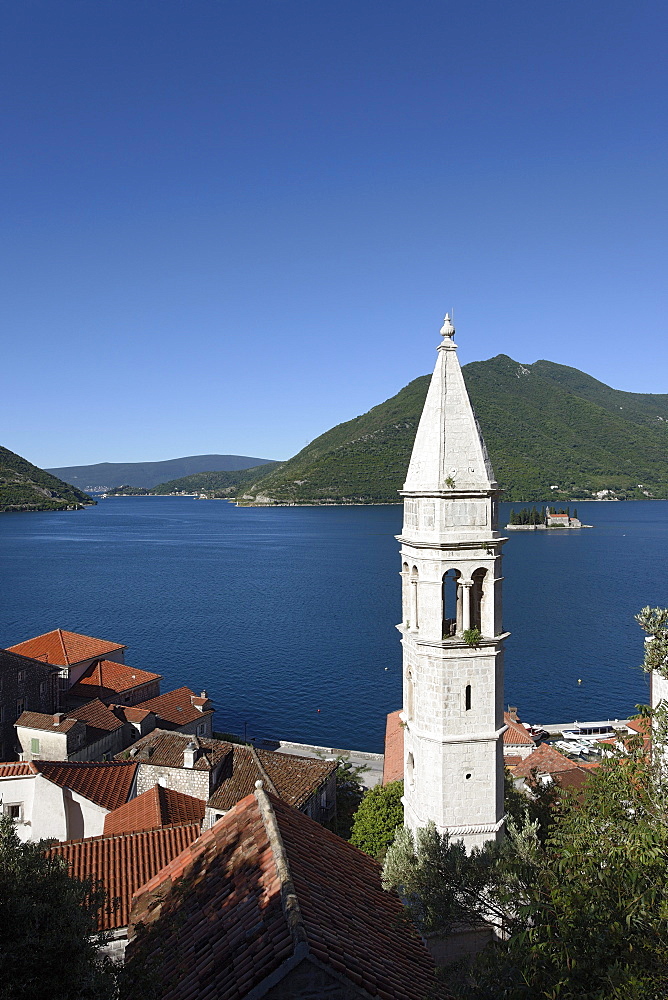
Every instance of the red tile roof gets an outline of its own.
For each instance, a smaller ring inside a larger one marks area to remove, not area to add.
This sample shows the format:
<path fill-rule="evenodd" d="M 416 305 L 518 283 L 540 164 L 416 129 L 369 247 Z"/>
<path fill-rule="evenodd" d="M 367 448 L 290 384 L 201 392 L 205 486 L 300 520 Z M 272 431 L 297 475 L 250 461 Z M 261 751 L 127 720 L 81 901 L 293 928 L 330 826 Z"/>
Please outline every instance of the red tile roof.
<path fill-rule="evenodd" d="M 404 775 L 404 737 L 403 728 L 400 718 L 401 709 L 387 715 L 384 751 L 383 785 L 403 779 Z"/>
<path fill-rule="evenodd" d="M 108 653 L 126 648 L 124 645 L 103 640 L 60 629 L 49 632 L 10 647 L 10 651 L 55 665 L 70 666 L 94 657 L 101 657 Z"/>
<path fill-rule="evenodd" d="M 86 725 L 96 729 L 110 732 L 114 732 L 123 726 L 124 722 L 116 716 L 112 710 L 99 699 L 94 699 L 86 704 L 69 711 L 68 716 L 86 723 Z"/>
<path fill-rule="evenodd" d="M 547 743 L 541 744 L 514 769 L 514 777 L 530 777 L 535 769 L 538 775 L 549 774 L 553 776 L 557 773 L 579 767 L 572 761 L 559 751 Z"/>
<path fill-rule="evenodd" d="M 113 705 L 112 707 L 116 715 L 120 718 L 122 718 L 129 722 L 140 723 L 150 715 L 153 714 L 148 710 L 140 709 L 135 706 L 125 706 Z"/>
<path fill-rule="evenodd" d="M 515 722 L 506 711 L 504 714 L 504 721 L 507 727 L 503 735 L 503 742 L 504 746 L 529 745 L 534 746 L 535 742 L 521 723 Z"/>
<path fill-rule="evenodd" d="M 154 712 L 159 719 L 177 726 L 182 726 L 203 718 L 208 714 L 212 714 L 213 710 L 208 699 L 202 698 L 185 686 L 154 698 L 143 701 L 137 706 Z M 195 706 L 202 705 L 202 710 Z"/>
<path fill-rule="evenodd" d="M 403 907 L 397 897 L 382 890 L 378 863 L 275 797 L 260 790 L 243 800 L 137 893 L 131 916 L 130 935 L 139 923 L 155 926 L 130 944 L 127 955 L 129 962 L 155 962 L 161 981 L 158 985 L 162 1000 L 194 1000 L 208 996 L 221 1000 L 240 1000 L 277 973 L 289 957 L 308 955 L 350 986 L 382 1000 L 423 1000 L 433 985 L 433 961 L 403 915 Z M 172 887 L 185 876 L 187 880 L 180 892 Z"/>
<path fill-rule="evenodd" d="M 104 737 L 105 733 L 114 732 L 123 727 L 124 721 L 118 718 L 111 709 L 98 699 L 65 713 L 48 714 L 33 712 L 23 712 L 16 722 L 14 726 L 59 733 L 66 733 L 79 723 L 86 726 L 88 730 L 86 734 L 88 744 Z M 62 716 L 60 721 L 55 720 Z"/>
<path fill-rule="evenodd" d="M 647 737 L 651 736 L 651 727 L 650 720 L 646 717 L 640 717 L 635 719 L 631 719 L 626 723 L 627 727 L 631 732 Z"/>
<path fill-rule="evenodd" d="M 112 661 L 102 659 L 90 665 L 75 685 L 70 689 L 70 693 L 76 697 L 85 697 L 90 698 L 96 696 L 109 700 L 119 695 L 161 680 L 161 675 Z"/>
<path fill-rule="evenodd" d="M 14 723 L 15 727 L 20 727 L 43 731 L 47 731 L 64 734 L 70 731 L 73 727 L 77 725 L 78 720 L 62 713 L 52 714 L 24 711 Z M 54 721 L 57 717 L 60 721 Z"/>
<path fill-rule="evenodd" d="M 136 832 L 118 836 L 101 836 L 55 844 L 45 853 L 49 857 L 62 857 L 69 863 L 71 876 L 81 879 L 90 878 L 101 881 L 107 894 L 107 903 L 99 918 L 99 930 L 109 930 L 127 926 L 133 893 L 193 842 L 200 833 L 200 824 L 196 822 L 153 830 L 149 832 Z"/>
<path fill-rule="evenodd" d="M 198 750 L 198 755 L 194 765 L 194 770 L 211 770 L 233 751 L 233 744 L 218 740 L 198 737 L 193 735 L 155 729 L 138 740 L 121 754 L 116 755 L 116 759 L 127 759 L 128 753 L 134 761 L 170 767 L 183 767 L 183 751 L 189 743 L 194 743 Z"/>
<path fill-rule="evenodd" d="M 206 803 L 202 800 L 184 794 L 180 792 L 157 785 L 109 813 L 105 816 L 104 835 L 121 834 L 177 824 L 197 822 L 201 824 L 204 817 Z"/>
<path fill-rule="evenodd" d="M 20 776 L 25 776 L 34 774 L 35 772 L 30 763 L 18 762 L 4 762 L 0 764 L 0 778 L 12 778 Z"/>
<path fill-rule="evenodd" d="M 511 769 L 515 768 L 518 765 L 522 762 L 523 758 L 518 755 L 504 755 L 504 767 Z"/>
<path fill-rule="evenodd" d="M 235 745 L 232 754 L 227 760 L 217 787 L 207 804 L 215 809 L 228 810 L 238 801 L 253 792 L 257 780 L 269 781 L 275 794 L 290 805 L 299 808 L 320 788 L 337 769 L 337 762 L 296 756 L 244 746 Z"/>
<path fill-rule="evenodd" d="M 137 766 L 134 761 L 120 762 L 71 762 L 33 761 L 30 766 L 50 781 L 62 787 L 66 787 L 110 811 L 125 803 L 128 799 L 132 788 Z"/>

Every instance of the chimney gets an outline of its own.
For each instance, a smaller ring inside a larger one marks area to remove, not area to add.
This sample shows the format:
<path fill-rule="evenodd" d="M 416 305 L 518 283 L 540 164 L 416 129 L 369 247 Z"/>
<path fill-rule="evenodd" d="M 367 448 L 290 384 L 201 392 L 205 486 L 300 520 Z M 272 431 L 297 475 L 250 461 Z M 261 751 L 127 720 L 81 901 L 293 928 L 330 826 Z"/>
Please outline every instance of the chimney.
<path fill-rule="evenodd" d="M 207 694 L 206 690 L 204 690 L 201 692 L 201 696 L 203 699 L 207 699 Z"/>
<path fill-rule="evenodd" d="M 195 763 L 197 759 L 197 753 L 198 753 L 196 744 L 191 740 L 184 748 L 183 757 L 183 766 L 190 769 L 194 768 Z"/>
<path fill-rule="evenodd" d="M 60 725 L 65 718 L 65 713 L 61 712 L 53 713 L 53 725 L 56 726 Z"/>
<path fill-rule="evenodd" d="M 508 714 L 513 722 L 518 722 L 518 711 L 517 706 L 508 705 Z"/>

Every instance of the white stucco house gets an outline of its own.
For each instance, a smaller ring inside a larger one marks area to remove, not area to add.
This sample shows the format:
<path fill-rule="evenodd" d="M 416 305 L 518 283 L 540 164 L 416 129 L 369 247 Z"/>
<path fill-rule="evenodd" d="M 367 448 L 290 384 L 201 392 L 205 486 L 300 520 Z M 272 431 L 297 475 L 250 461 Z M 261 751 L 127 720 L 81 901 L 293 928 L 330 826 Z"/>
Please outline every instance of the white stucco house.
<path fill-rule="evenodd" d="M 82 763 L 78 762 L 33 761 L 0 763 L 0 810 L 13 819 L 18 837 L 24 842 L 54 839 L 61 841 L 102 835 L 106 815 L 135 796 L 137 764 L 133 762 Z"/>

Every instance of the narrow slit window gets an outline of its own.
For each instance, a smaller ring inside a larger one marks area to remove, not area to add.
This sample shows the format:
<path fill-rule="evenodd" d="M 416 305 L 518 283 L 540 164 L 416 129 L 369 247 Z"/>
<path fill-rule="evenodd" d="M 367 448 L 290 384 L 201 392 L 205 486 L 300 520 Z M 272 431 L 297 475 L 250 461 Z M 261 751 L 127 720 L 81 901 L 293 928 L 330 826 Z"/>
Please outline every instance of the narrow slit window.
<path fill-rule="evenodd" d="M 465 690 L 465 710 L 467 711 L 471 710 L 471 684 L 467 684 Z"/>

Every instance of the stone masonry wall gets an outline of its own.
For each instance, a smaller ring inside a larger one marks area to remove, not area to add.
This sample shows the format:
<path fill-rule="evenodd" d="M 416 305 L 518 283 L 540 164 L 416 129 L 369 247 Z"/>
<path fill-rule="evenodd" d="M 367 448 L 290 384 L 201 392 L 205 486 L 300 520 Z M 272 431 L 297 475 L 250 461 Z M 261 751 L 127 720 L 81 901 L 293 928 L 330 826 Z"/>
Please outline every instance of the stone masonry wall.
<path fill-rule="evenodd" d="M 208 800 L 210 793 L 210 772 L 206 770 L 199 770 L 180 767 L 163 766 L 140 762 L 137 777 L 137 796 L 159 784 L 171 789 L 202 800 Z"/>

